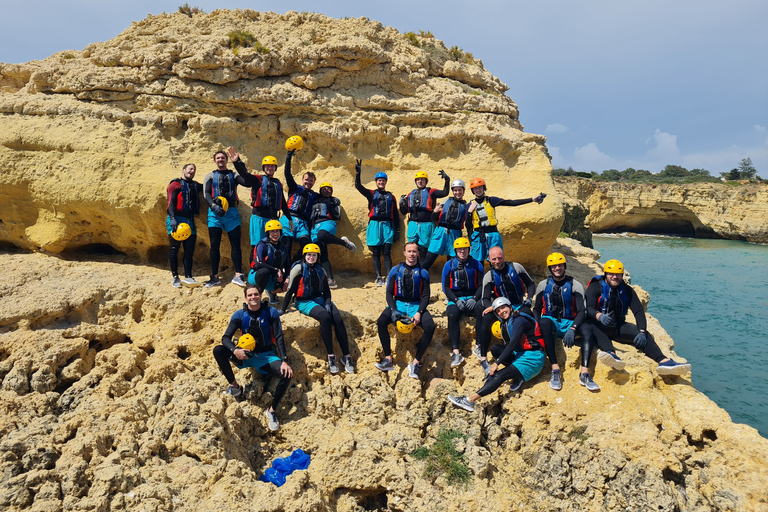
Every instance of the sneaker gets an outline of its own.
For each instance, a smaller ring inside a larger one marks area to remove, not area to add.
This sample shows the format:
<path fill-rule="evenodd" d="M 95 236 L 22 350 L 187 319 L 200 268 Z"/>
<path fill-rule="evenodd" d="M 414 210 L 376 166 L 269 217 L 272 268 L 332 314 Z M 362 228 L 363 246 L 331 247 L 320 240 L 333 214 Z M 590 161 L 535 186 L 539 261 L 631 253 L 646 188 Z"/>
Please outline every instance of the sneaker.
<path fill-rule="evenodd" d="M 278 304 L 278 299 L 276 294 L 272 292 L 267 292 L 269 303 L 270 305 L 274 305 Z"/>
<path fill-rule="evenodd" d="M 221 280 L 217 277 L 211 277 L 205 284 L 204 286 L 210 288 L 210 287 L 219 286 L 221 285 Z"/>
<path fill-rule="evenodd" d="M 473 348 L 472 352 L 479 360 L 482 357 L 480 345 L 475 344 Z"/>
<path fill-rule="evenodd" d="M 382 371 L 390 371 L 394 370 L 394 368 L 393 361 L 389 359 L 385 358 L 379 363 L 376 363 L 375 366 L 378 369 Z"/>
<path fill-rule="evenodd" d="M 384 286 L 385 282 L 383 278 L 379 276 L 377 276 L 375 284 L 375 286 L 379 287 Z"/>
<path fill-rule="evenodd" d="M 599 391 L 601 387 L 595 383 L 589 373 L 581 373 L 579 377 L 579 381 L 581 385 L 586 387 L 590 391 Z"/>
<path fill-rule="evenodd" d="M 330 289 L 336 289 L 339 287 L 334 279 L 329 279 L 328 281 L 328 285 Z"/>
<path fill-rule="evenodd" d="M 466 396 L 457 397 L 451 396 L 453 395 L 448 395 L 448 399 L 452 404 L 465 410 L 470 412 L 474 412 L 474 404 L 468 400 Z"/>
<path fill-rule="evenodd" d="M 348 355 L 341 358 L 341 362 L 344 366 L 345 371 L 349 374 L 353 374 L 355 371 L 355 369 L 351 355 Z"/>
<path fill-rule="evenodd" d="M 554 390 L 562 390 L 561 372 L 559 369 L 551 370 L 549 385 Z M 581 384 L 584 385 L 584 383 Z"/>
<path fill-rule="evenodd" d="M 182 285 L 180 278 L 178 276 L 174 276 L 172 282 L 172 286 L 175 288 L 180 288 Z"/>
<path fill-rule="evenodd" d="M 420 378 L 419 377 L 419 373 L 421 366 L 419 363 L 410 363 L 407 368 L 409 372 L 409 377 L 416 379 Z"/>
<path fill-rule="evenodd" d="M 240 387 L 236 387 L 232 385 L 229 385 L 227 389 L 224 393 L 224 394 L 236 397 L 242 394 L 242 388 Z"/>
<path fill-rule="evenodd" d="M 489 375 L 490 373 L 491 364 L 486 360 L 481 360 L 480 363 L 485 375 Z"/>
<path fill-rule="evenodd" d="M 349 240 L 346 236 L 342 236 L 340 239 L 346 243 L 346 248 L 352 252 L 355 253 L 357 249 L 355 244 L 350 241 Z"/>
<path fill-rule="evenodd" d="M 600 362 L 614 369 L 621 370 L 625 368 L 626 363 L 619 358 L 615 353 L 616 352 L 599 351 L 598 356 Z"/>
<path fill-rule="evenodd" d="M 510 384 L 510 388 L 509 386 L 510 391 L 515 391 L 519 390 L 522 386 L 524 382 L 524 380 L 519 378 L 515 378 Z"/>
<path fill-rule="evenodd" d="M 268 426 L 271 431 L 277 431 L 280 425 L 277 417 L 276 412 L 267 410 L 266 409 L 265 414 L 268 419 Z"/>
<path fill-rule="evenodd" d="M 339 373 L 339 367 L 337 363 L 335 355 L 329 355 L 328 358 L 329 365 L 329 369 L 330 373 L 335 374 Z"/>
<path fill-rule="evenodd" d="M 670 360 L 659 364 L 657 368 L 657 373 L 660 375 L 682 375 L 691 371 L 691 364 L 687 363 L 679 363 L 671 359 Z"/>
<path fill-rule="evenodd" d="M 451 367 L 456 367 L 462 364 L 465 360 L 465 358 L 460 354 L 452 354 L 451 359 Z"/>
<path fill-rule="evenodd" d="M 203 283 L 198 282 L 192 277 L 185 277 L 182 281 L 182 285 L 189 287 L 197 287 L 202 285 Z"/>
<path fill-rule="evenodd" d="M 231 282 L 231 283 L 241 287 L 245 288 L 246 284 L 243 280 L 241 276 L 236 274 L 233 278 Z"/>

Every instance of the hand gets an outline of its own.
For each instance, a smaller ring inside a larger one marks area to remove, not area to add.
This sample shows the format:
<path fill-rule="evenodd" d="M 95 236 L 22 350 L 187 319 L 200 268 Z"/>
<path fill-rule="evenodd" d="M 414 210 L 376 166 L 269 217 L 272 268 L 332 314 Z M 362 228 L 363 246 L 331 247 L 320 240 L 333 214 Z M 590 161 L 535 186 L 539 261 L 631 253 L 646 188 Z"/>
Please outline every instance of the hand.
<path fill-rule="evenodd" d="M 170 225 L 172 232 L 176 233 L 175 232 L 178 226 L 178 222 L 176 218 L 175 217 L 171 217 L 169 223 L 170 221 Z"/>
<path fill-rule="evenodd" d="M 329 315 L 333 315 L 332 305 L 333 304 L 329 301 L 324 304 L 324 308 L 328 313 Z"/>
<path fill-rule="evenodd" d="M 492 376 L 495 374 L 498 368 L 498 365 L 499 364 L 495 363 L 490 367 L 489 371 L 489 375 Z"/>
<path fill-rule="evenodd" d="M 575 336 L 576 332 L 574 328 L 570 328 L 565 334 L 563 337 L 563 344 L 566 348 L 570 348 L 574 346 L 575 340 Z"/>
<path fill-rule="evenodd" d="M 283 377 L 291 378 L 293 376 L 293 372 L 291 367 L 289 366 L 287 362 L 283 361 L 280 368 L 280 372 Z"/>
<path fill-rule="evenodd" d="M 397 322 L 402 316 L 399 312 L 395 311 L 394 310 L 391 314 L 391 319 L 393 324 L 396 324 Z"/>
<path fill-rule="evenodd" d="M 238 360 L 244 360 L 248 359 L 248 355 L 247 355 L 245 350 L 244 349 L 236 348 L 233 353 Z"/>
<path fill-rule="evenodd" d="M 294 228 L 294 223 L 292 219 L 293 218 L 289 219 L 289 230 L 291 230 L 291 232 Z"/>
<path fill-rule="evenodd" d="M 494 309 L 490 306 L 486 308 L 485 308 L 482 313 L 482 316 L 484 316 L 487 314 L 491 313 L 493 310 Z"/>
<path fill-rule="evenodd" d="M 393 244 L 397 242 L 400 238 L 400 230 L 398 229 L 396 230 L 394 230 L 393 237 Z"/>
<path fill-rule="evenodd" d="M 295 154 L 295 150 L 289 150 L 291 151 L 287 151 L 287 159 L 291 159 Z"/>
<path fill-rule="evenodd" d="M 419 325 L 421 318 L 422 314 L 417 312 L 413 317 L 413 321 L 414 325 Z"/>
<path fill-rule="evenodd" d="M 461 311 L 464 311 L 466 306 L 465 300 L 459 299 L 455 302 L 456 307 Z"/>
<path fill-rule="evenodd" d="M 647 344 L 647 337 L 645 333 L 643 332 L 639 332 L 635 337 L 633 341 L 634 346 L 639 350 L 644 350 Z"/>
<path fill-rule="evenodd" d="M 527 298 L 522 302 L 521 307 L 525 307 L 530 308 L 532 305 L 532 301 L 528 298 Z"/>
<path fill-rule="evenodd" d="M 543 203 L 544 199 L 544 198 L 548 195 L 542 192 L 537 196 L 533 198 L 533 201 L 539 204 Z"/>
<path fill-rule="evenodd" d="M 612 316 L 614 314 L 611 312 L 608 313 L 604 313 L 600 315 L 599 322 L 600 320 L 601 324 L 607 327 L 614 327 L 616 324 Z"/>
<path fill-rule="evenodd" d="M 448 175 L 446 174 L 444 170 L 440 170 L 438 173 L 439 176 L 445 180 L 449 181 L 450 179 Z"/>
<path fill-rule="evenodd" d="M 469 312 L 473 311 L 476 305 L 476 300 L 473 298 L 469 298 L 464 301 L 465 303 L 465 311 Z"/>
<path fill-rule="evenodd" d="M 473 199 L 469 204 L 467 208 L 467 212 L 470 213 L 474 212 L 478 205 L 478 203 Z"/>
<path fill-rule="evenodd" d="M 210 206 L 210 208 L 214 213 L 217 216 L 222 217 L 226 214 L 225 213 L 222 206 L 214 203 L 214 204 Z"/>
<path fill-rule="evenodd" d="M 356 159 L 355 171 L 357 175 L 360 175 L 361 173 L 362 160 L 360 159 Z"/>
<path fill-rule="evenodd" d="M 284 310 L 280 309 L 277 309 L 276 312 L 279 315 L 277 316 L 281 316 L 285 313 Z"/>
<path fill-rule="evenodd" d="M 283 274 L 282 270 L 278 269 L 277 272 L 277 278 L 278 282 L 282 282 L 283 278 Z"/>
<path fill-rule="evenodd" d="M 239 155 L 233 147 L 229 147 L 227 150 L 227 153 L 230 161 L 234 162 L 238 160 L 239 160 Z"/>

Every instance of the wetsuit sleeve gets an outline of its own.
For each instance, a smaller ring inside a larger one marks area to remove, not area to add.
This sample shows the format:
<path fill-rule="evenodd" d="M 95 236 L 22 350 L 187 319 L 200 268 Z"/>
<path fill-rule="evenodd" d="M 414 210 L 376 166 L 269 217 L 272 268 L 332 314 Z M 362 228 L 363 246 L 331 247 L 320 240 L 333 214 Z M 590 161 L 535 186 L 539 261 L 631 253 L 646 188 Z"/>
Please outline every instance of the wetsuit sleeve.
<path fill-rule="evenodd" d="M 386 295 L 386 299 L 388 307 L 390 307 L 392 311 L 396 311 L 396 305 L 394 295 L 395 278 L 399 265 L 392 268 L 387 278 Z"/>
<path fill-rule="evenodd" d="M 522 199 L 504 199 L 497 197 L 493 197 L 489 196 L 488 199 L 492 207 L 503 206 L 517 206 L 534 202 L 532 198 Z"/>
<path fill-rule="evenodd" d="M 255 260 L 256 264 L 253 268 L 256 270 L 263 268 L 265 268 L 273 272 L 275 272 L 280 269 L 264 262 L 267 255 L 267 249 L 264 243 L 260 243 L 256 248 L 256 256 Z"/>
<path fill-rule="evenodd" d="M 242 186 L 253 188 L 257 188 L 261 186 L 261 178 L 249 173 L 245 165 L 242 161 L 242 159 L 237 159 L 239 160 L 232 162 L 238 174 L 242 181 Z"/>
<path fill-rule="evenodd" d="M 484 309 L 490 307 L 492 304 L 491 297 L 493 288 L 493 284 L 492 271 L 489 270 L 484 276 L 481 287 L 482 289 L 482 304 Z"/>
<path fill-rule="evenodd" d="M 368 200 L 369 204 L 369 209 L 372 204 L 373 198 L 373 193 L 371 190 L 367 189 L 362 185 L 360 175 L 356 173 L 355 176 L 355 188 Z"/>
<path fill-rule="evenodd" d="M 449 259 L 446 263 L 443 268 L 442 275 L 442 285 L 443 291 L 449 301 L 455 302 L 459 299 L 454 292 L 450 288 L 450 282 L 449 284 L 450 276 L 450 265 L 451 260 Z"/>
<path fill-rule="evenodd" d="M 547 280 L 542 280 L 537 287 L 536 292 L 535 302 L 533 310 L 534 316 L 537 322 L 541 320 L 541 314 L 543 310 L 543 298 L 545 287 L 546 289 Z M 577 305 L 579 300 L 577 297 Z M 582 298 L 582 304 L 583 302 L 583 296 Z"/>
<path fill-rule="evenodd" d="M 400 226 L 399 213 L 397 208 L 394 208 L 393 215 L 393 226 L 392 226 L 394 230 L 399 232 L 400 230 Z M 393 194 L 392 198 L 394 202 L 396 199 Z"/>
<path fill-rule="evenodd" d="M 401 214 L 403 215 L 407 215 L 408 213 L 408 195 L 406 195 L 404 201 L 402 201 L 398 200 L 399 208 Z"/>
<path fill-rule="evenodd" d="M 275 344 L 277 345 L 280 357 L 283 362 L 287 362 L 287 353 L 280 318 L 277 314 L 274 308 L 270 308 L 270 325 Z"/>
<path fill-rule="evenodd" d="M 421 315 L 425 312 L 429 304 L 430 296 L 430 281 L 429 274 L 426 270 L 422 269 L 420 270 L 424 284 L 422 292 L 421 299 L 418 311 Z"/>
<path fill-rule="evenodd" d="M 281 202 L 282 206 L 281 211 L 282 209 L 283 215 L 284 215 L 288 216 L 289 220 L 291 218 L 290 215 L 290 210 L 289 208 L 284 194 L 283 193 Z"/>
<path fill-rule="evenodd" d="M 473 230 L 472 218 L 472 214 L 468 213 L 467 212 L 465 221 L 465 225 L 467 232 L 467 238 L 471 238 L 471 237 Z"/>
<path fill-rule="evenodd" d="M 595 320 L 598 312 L 597 308 L 598 298 L 601 296 L 602 288 L 599 281 L 592 281 L 588 286 L 585 294 L 587 319 Z"/>
<path fill-rule="evenodd" d="M 286 181 L 288 193 L 292 194 L 296 191 L 298 187 L 296 182 L 292 175 L 292 164 L 291 166 L 292 158 L 292 153 L 288 151 L 286 158 L 284 168 L 284 173 Z"/>
<path fill-rule="evenodd" d="M 576 307 L 577 313 L 573 324 L 573 328 L 578 329 L 586 320 L 586 310 L 583 286 L 578 281 L 572 280 L 572 291 Z"/>
<path fill-rule="evenodd" d="M 517 263 L 514 263 L 515 272 L 516 271 L 520 277 L 526 289 L 527 299 L 533 300 L 535 293 L 535 285 L 534 283 L 523 266 Z"/>
<path fill-rule="evenodd" d="M 341 215 L 340 201 L 339 199 L 335 197 L 331 199 L 331 216 L 334 218 L 332 219 L 337 221 L 340 219 Z"/>
<path fill-rule="evenodd" d="M 434 189 L 434 193 L 433 197 L 438 198 L 446 197 L 449 195 L 450 189 L 450 179 L 446 177 L 444 180 L 444 186 L 442 190 Z"/>
<path fill-rule="evenodd" d="M 206 174 L 204 180 L 203 187 L 204 193 L 204 197 L 209 206 L 213 206 L 212 188 L 213 172 Z"/>
<path fill-rule="evenodd" d="M 181 186 L 178 182 L 174 181 L 168 186 L 167 192 L 168 194 L 168 199 L 169 203 L 167 211 L 168 215 L 172 218 L 175 218 L 176 213 L 176 208 L 177 198 L 181 191 Z"/>
<path fill-rule="evenodd" d="M 632 312 L 635 318 L 635 322 L 638 329 L 645 331 L 647 328 L 647 320 L 644 309 L 638 295 L 632 287 L 626 284 L 624 285 L 630 295 L 630 303 L 629 308 Z"/>
<path fill-rule="evenodd" d="M 232 316 L 225 332 L 222 337 L 221 341 L 224 346 L 232 352 L 236 349 L 235 345 L 232 341 L 232 337 L 237 330 L 241 328 L 242 322 L 239 312 L 235 312 Z"/>
<path fill-rule="evenodd" d="M 322 295 L 325 303 L 328 304 L 331 300 L 331 293 L 328 282 L 328 278 L 327 274 L 324 274 L 323 279 L 323 291 Z"/>
<path fill-rule="evenodd" d="M 289 279 L 290 285 L 285 295 L 283 305 L 283 311 L 286 312 L 290 304 L 290 301 L 296 293 L 298 289 L 300 279 L 298 277 L 301 272 L 302 265 L 298 264 L 291 269 Z"/>

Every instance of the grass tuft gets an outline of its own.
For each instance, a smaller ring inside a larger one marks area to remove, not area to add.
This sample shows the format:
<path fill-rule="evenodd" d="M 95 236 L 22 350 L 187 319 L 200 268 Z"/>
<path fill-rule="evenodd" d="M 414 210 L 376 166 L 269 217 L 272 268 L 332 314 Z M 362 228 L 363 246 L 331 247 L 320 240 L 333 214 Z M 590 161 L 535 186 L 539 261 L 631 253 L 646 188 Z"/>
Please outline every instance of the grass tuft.
<path fill-rule="evenodd" d="M 449 485 L 467 487 L 471 480 L 471 472 L 464 459 L 464 455 L 455 450 L 455 440 L 460 439 L 466 441 L 467 436 L 456 429 L 441 429 L 435 442 L 428 448 L 423 446 L 416 449 L 411 455 L 418 460 L 423 460 L 427 463 L 422 476 L 434 480 L 442 475 Z"/>

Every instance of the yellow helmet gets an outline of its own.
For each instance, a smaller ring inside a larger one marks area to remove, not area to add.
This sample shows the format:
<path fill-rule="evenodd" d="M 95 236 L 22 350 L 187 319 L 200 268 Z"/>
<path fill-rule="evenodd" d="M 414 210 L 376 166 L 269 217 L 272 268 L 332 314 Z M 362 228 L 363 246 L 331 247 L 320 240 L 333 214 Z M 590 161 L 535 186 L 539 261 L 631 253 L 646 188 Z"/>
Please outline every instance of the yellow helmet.
<path fill-rule="evenodd" d="M 309 243 L 311 244 L 306 244 L 303 249 L 303 254 L 311 253 L 315 253 L 319 254 L 320 253 L 320 249 L 318 245 L 313 243 Z"/>
<path fill-rule="evenodd" d="M 422 171 L 417 171 L 414 177 L 414 180 L 421 178 L 428 180 L 428 175 L 426 172 Z"/>
<path fill-rule="evenodd" d="M 463 248 L 470 248 L 471 246 L 470 242 L 469 241 L 466 237 L 458 237 L 454 242 L 453 247 L 454 249 Z"/>
<path fill-rule="evenodd" d="M 224 197 L 219 195 L 216 199 L 217 204 L 221 206 L 225 213 L 226 213 L 229 207 L 228 200 Z"/>
<path fill-rule="evenodd" d="M 414 328 L 414 324 L 409 318 L 404 318 L 397 321 L 397 328 L 399 332 L 404 334 L 408 334 L 412 332 Z"/>
<path fill-rule="evenodd" d="M 493 334 L 497 339 L 501 339 L 503 338 L 502 333 L 501 321 L 497 320 L 492 325 L 491 330 Z"/>
<path fill-rule="evenodd" d="M 246 333 L 240 337 L 237 343 L 236 347 L 241 349 L 250 351 L 254 350 L 256 345 L 256 341 L 254 337 L 250 334 Z"/>
<path fill-rule="evenodd" d="M 190 225 L 186 223 L 179 223 L 175 231 L 171 233 L 172 238 L 177 241 L 183 241 L 187 239 L 191 236 L 192 232 Z"/>
<path fill-rule="evenodd" d="M 607 261 L 604 267 L 604 273 L 624 274 L 624 269 L 623 265 L 621 261 L 614 259 L 612 259 Z"/>
<path fill-rule="evenodd" d="M 299 150 L 303 148 L 303 139 L 299 136 L 290 136 L 286 141 L 285 146 L 288 151 L 292 151 Z"/>
<path fill-rule="evenodd" d="M 271 220 L 266 223 L 265 228 L 265 232 L 276 230 L 282 230 L 282 226 L 279 220 Z"/>
<path fill-rule="evenodd" d="M 267 165 L 278 165 L 277 159 L 273 156 L 265 156 L 262 161 L 262 166 Z"/>
<path fill-rule="evenodd" d="M 560 264 L 566 264 L 566 260 L 563 254 L 555 252 L 548 256 L 546 261 L 547 267 Z"/>
<path fill-rule="evenodd" d="M 333 190 L 333 186 L 328 182 L 323 182 L 320 186 L 318 190 L 323 189 L 321 188 L 327 187 Z"/>

